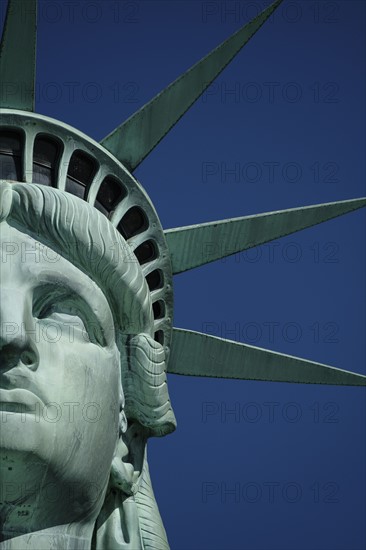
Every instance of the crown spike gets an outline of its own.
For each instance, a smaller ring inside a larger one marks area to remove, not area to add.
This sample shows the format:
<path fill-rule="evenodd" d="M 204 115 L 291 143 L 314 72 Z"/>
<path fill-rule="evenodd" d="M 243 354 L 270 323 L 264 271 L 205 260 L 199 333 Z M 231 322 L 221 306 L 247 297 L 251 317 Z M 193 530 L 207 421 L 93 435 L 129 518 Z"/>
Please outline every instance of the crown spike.
<path fill-rule="evenodd" d="M 101 141 L 102 145 L 124 164 L 130 171 L 134 170 L 165 136 L 237 54 L 264 23 L 283 0 L 276 0 L 260 14 L 217 47 L 177 79 Z"/>
<path fill-rule="evenodd" d="M 348 213 L 352 211 L 366 206 L 366 198 L 359 198 L 284 210 L 194 225 L 166 230 L 165 234 L 171 255 L 173 274 L 177 274 L 268 242 Z"/>
<path fill-rule="evenodd" d="M 358 386 L 366 386 L 366 376 L 311 361 L 249 345 L 219 338 L 198 332 L 174 328 L 170 361 L 168 367 L 168 373 L 192 376 L 200 376 L 233 379 L 316 384 Z"/>
<path fill-rule="evenodd" d="M 0 49 L 0 107 L 30 111 L 34 111 L 35 94 L 36 37 L 37 0 L 9 0 Z"/>

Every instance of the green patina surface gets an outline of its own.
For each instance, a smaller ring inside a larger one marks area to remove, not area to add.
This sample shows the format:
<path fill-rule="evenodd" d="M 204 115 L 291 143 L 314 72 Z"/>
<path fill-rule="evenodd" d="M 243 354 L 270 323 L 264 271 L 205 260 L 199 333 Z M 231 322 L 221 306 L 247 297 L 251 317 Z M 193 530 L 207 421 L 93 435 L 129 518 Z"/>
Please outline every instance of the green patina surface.
<path fill-rule="evenodd" d="M 0 126 L 11 132 L 21 131 L 26 139 L 21 151 L 21 177 L 0 181 L 1 297 L 1 325 L 14 328 L 1 333 L 1 371 L 0 404 L 9 419 L 0 428 L 1 484 L 34 480 L 26 495 L 8 494 L 1 504 L 1 550 L 65 548 L 118 550 L 169 549 L 166 535 L 153 494 L 146 457 L 146 444 L 149 437 L 166 435 L 175 429 L 176 423 L 168 393 L 166 373 L 250 380 L 360 386 L 366 386 L 366 376 L 291 356 L 187 330 L 172 328 L 173 307 L 172 276 L 320 223 L 365 206 L 365 198 L 353 199 L 164 230 L 148 196 L 131 172 L 139 165 L 271 15 L 281 0 L 275 2 L 181 76 L 98 144 L 69 126 L 34 113 L 36 48 L 36 0 L 10 0 L 0 51 Z M 54 185 L 35 185 L 34 156 L 35 144 L 40 135 L 56 136 L 63 145 Z M 69 169 L 76 149 L 92 159 L 96 168 L 88 184 L 83 186 L 74 178 L 71 189 Z M 66 395 L 68 402 L 79 402 L 75 422 L 44 422 L 44 411 L 49 402 L 65 404 Z M 79 411 L 92 402 L 103 412 L 103 422 L 94 423 Z M 97 211 L 108 192 L 118 198 L 109 211 Z M 50 503 L 42 495 L 51 483 L 61 496 Z M 37 252 L 25 262 L 21 252 L 28 247 Z M 77 485 L 72 497 L 62 490 Z M 60 330 L 60 339 L 51 339 L 52 330 Z M 122 255 L 111 254 L 117 244 Z M 144 222 L 137 230 L 138 213 Z"/>

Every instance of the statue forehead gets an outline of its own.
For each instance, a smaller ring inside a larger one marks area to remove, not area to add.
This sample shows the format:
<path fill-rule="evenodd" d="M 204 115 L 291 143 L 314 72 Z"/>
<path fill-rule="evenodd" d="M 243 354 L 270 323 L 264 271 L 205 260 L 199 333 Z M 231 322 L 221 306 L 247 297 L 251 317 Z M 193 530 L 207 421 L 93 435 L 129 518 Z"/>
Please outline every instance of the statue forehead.
<path fill-rule="evenodd" d="M 1 246 L 0 251 L 2 264 L 20 263 L 24 265 L 39 264 L 46 264 L 53 265 L 57 269 L 59 262 L 64 263 L 72 263 L 54 251 L 50 242 L 46 244 L 40 236 L 29 234 L 25 228 L 17 228 L 5 221 L 0 224 L 0 240 Z"/>
<path fill-rule="evenodd" d="M 24 230 L 14 227 L 6 222 L 2 222 L 0 226 L 0 249 L 1 265 L 4 270 L 9 266 L 15 266 L 20 271 L 26 271 L 32 273 L 43 272 L 55 272 L 60 279 L 64 279 L 63 270 L 67 269 L 70 275 L 88 281 L 96 286 L 90 277 L 76 266 L 70 259 L 66 258 L 54 250 L 51 242 L 45 243 L 41 237 L 31 235 Z"/>
<path fill-rule="evenodd" d="M 92 301 L 96 309 L 103 311 L 108 320 L 112 322 L 110 307 L 103 291 L 92 278 L 77 267 L 70 260 L 55 252 L 50 245 L 46 244 L 32 236 L 4 222 L 0 226 L 0 287 L 9 286 L 15 286 L 21 284 L 33 287 L 38 284 L 68 288 L 73 294 L 77 294 Z"/>

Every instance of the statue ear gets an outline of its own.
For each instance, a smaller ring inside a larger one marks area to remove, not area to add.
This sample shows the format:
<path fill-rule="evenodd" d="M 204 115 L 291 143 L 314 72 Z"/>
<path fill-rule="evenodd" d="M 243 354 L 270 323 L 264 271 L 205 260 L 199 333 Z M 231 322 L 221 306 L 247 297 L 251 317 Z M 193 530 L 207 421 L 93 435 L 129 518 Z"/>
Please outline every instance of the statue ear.
<path fill-rule="evenodd" d="M 125 400 L 125 409 L 129 421 L 136 422 L 145 429 L 148 437 L 155 436 L 163 436 L 175 430 L 176 422 L 169 396 L 166 372 L 166 356 L 164 347 L 149 335 L 144 333 L 134 335 L 124 335 L 125 341 L 121 348 L 125 350 L 121 360 L 122 378 L 122 384 Z"/>
<path fill-rule="evenodd" d="M 115 454 L 111 465 L 110 484 L 110 488 L 121 491 L 126 495 L 133 495 L 138 491 L 138 487 L 143 468 L 147 437 L 146 431 L 138 422 L 132 422 L 128 425 L 123 409 L 120 415 L 120 435 Z"/>

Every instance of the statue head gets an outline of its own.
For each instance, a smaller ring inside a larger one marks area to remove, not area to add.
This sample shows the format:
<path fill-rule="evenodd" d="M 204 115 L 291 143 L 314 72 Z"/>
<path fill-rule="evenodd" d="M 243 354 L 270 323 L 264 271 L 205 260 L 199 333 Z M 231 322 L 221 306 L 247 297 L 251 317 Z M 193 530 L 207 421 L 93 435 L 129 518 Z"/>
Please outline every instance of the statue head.
<path fill-rule="evenodd" d="M 288 355 L 189 330 L 172 329 L 172 276 L 263 244 L 365 206 L 366 199 L 353 199 L 163 230 L 151 200 L 132 174 L 277 8 L 282 0 L 276 0 L 255 18 L 218 46 L 98 143 L 69 126 L 34 113 L 35 102 L 36 0 L 9 0 L 0 49 L 0 239 L 1 327 L 0 340 L 0 466 L 0 546 L 1 550 L 58 548 L 115 550 L 168 549 L 166 537 L 152 491 L 146 456 L 147 438 L 168 434 L 176 427 L 167 389 L 166 371 L 180 375 L 317 384 L 366 385 L 365 376 Z"/>
<path fill-rule="evenodd" d="M 85 525 L 89 534 L 101 548 L 141 548 L 144 519 L 156 522 L 156 532 L 165 539 L 164 532 L 153 496 L 146 461 L 146 442 L 148 437 L 165 435 L 175 429 L 175 420 L 167 391 L 164 347 L 154 339 L 154 320 L 149 289 L 140 265 L 123 238 L 106 218 L 94 208 L 78 198 L 50 187 L 17 183 L 1 182 L 0 217 L 1 259 L 1 385 L 2 398 L 1 451 L 8 487 L 6 496 L 8 510 L 4 534 L 8 538 L 19 536 L 24 528 L 30 532 L 46 530 L 61 524 Z"/>

